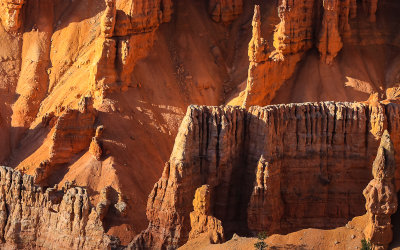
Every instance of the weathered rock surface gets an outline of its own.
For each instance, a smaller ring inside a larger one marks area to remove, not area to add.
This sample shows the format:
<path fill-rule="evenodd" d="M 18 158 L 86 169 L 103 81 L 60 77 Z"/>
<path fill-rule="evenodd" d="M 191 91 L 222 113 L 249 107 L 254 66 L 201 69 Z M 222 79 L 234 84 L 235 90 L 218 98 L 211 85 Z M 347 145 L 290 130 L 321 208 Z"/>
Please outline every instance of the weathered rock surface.
<path fill-rule="evenodd" d="M 106 0 L 106 8 L 102 17 L 101 22 L 101 31 L 104 36 L 108 38 L 112 37 L 114 31 L 116 19 L 116 11 L 117 13 L 116 6 L 116 0 Z"/>
<path fill-rule="evenodd" d="M 215 22 L 221 22 L 228 23 L 233 21 L 234 20 L 242 13 L 243 9 L 243 0 L 209 0 L 209 12 L 212 18 Z"/>
<path fill-rule="evenodd" d="M 398 22 L 395 18 L 399 8 L 396 0 L 379 1 L 376 26 L 364 19 L 371 15 L 366 13 L 373 1 L 363 1 L 368 8 L 362 8 L 361 1 L 349 0 L 340 1 L 338 9 L 338 31 L 345 48 L 329 67 L 318 61 L 318 47 L 324 12 L 321 1 L 260 1 L 261 7 L 256 18 L 252 47 L 247 49 L 253 3 L 248 1 L 96 0 L 33 0 L 25 1 L 3 0 L 0 10 L 0 162 L 32 175 L 43 185 L 51 185 L 72 180 L 88 189 L 92 199 L 97 202 L 103 188 L 109 185 L 123 194 L 117 200 L 113 200 L 107 213 L 121 214 L 125 219 L 107 220 L 107 233 L 120 236 L 125 244 L 146 227 L 145 206 L 148 194 L 161 173 L 162 163 L 168 159 L 179 124 L 189 103 L 213 105 L 223 104 L 231 91 L 245 81 L 249 61 L 246 56 L 247 50 L 252 55 L 249 76 L 250 87 L 247 107 L 254 104 L 261 105 L 271 102 L 277 88 L 297 96 L 297 100 L 289 96 L 274 103 L 311 100 L 365 100 L 343 91 L 344 76 L 359 78 L 356 83 L 363 81 L 389 86 L 398 80 L 397 67 L 392 67 L 387 77 L 384 68 L 390 64 L 396 65 L 394 58 L 398 52 Z M 245 182 L 249 187 L 246 195 L 236 195 L 248 199 L 237 214 L 247 214 L 246 218 L 238 217 L 240 227 L 247 231 L 247 225 L 257 221 L 251 230 L 268 228 L 272 231 L 285 230 L 286 218 L 294 215 L 278 208 L 280 203 L 289 200 L 288 196 L 277 194 L 294 190 L 268 190 L 269 186 L 284 182 L 277 178 L 279 170 L 284 173 L 287 166 L 279 167 L 263 152 L 253 158 L 252 173 L 255 179 Z M 370 107 L 368 129 L 373 135 L 372 142 L 381 135 L 383 127 L 392 131 L 397 114 L 387 111 L 390 107 Z M 219 180 L 223 173 L 218 172 L 219 193 L 214 193 L 215 185 L 211 185 L 211 197 L 218 196 L 223 202 L 219 207 L 227 207 L 237 203 L 238 197 L 227 198 L 221 193 L 231 189 L 228 180 Z M 95 120 L 91 112 L 79 111 L 78 103 L 81 96 L 93 95 L 98 114 Z M 226 208 L 219 212 L 209 212 L 224 225 L 228 237 L 235 226 L 229 224 L 234 215 L 224 215 Z M 281 83 L 290 78 L 309 95 L 303 95 L 294 87 L 281 88 Z M 94 129 L 99 123 L 107 127 L 104 138 L 94 136 Z M 331 89 L 324 89 L 316 75 L 331 80 Z M 193 194 L 187 196 L 187 215 L 192 211 Z M 302 82 L 297 78 L 304 68 L 312 70 Z M 270 222 L 268 209 L 274 210 L 276 221 Z M 219 21 L 230 25 L 216 24 L 209 19 L 215 15 Z M 185 235 L 192 228 L 187 218 L 185 231 Z M 337 93 L 331 99 L 323 96 L 327 93 Z M 160 26 L 171 19 L 174 8 L 173 22 Z M 279 23 L 274 37 L 272 28 Z M 239 167 L 226 167 L 228 172 Z M 393 134 L 393 141 L 400 141 Z M 315 59 L 306 57 L 315 54 Z M 326 44 L 332 44 L 328 37 Z"/>
<path fill-rule="evenodd" d="M 339 31 L 339 11 L 340 5 L 338 0 L 324 0 L 323 3 L 324 11 L 322 23 L 322 28 L 320 32 L 320 37 L 318 43 L 318 49 L 321 55 L 321 59 L 327 64 L 331 64 L 334 59 L 339 51 L 340 51 L 342 47 L 342 43 Z"/>
<path fill-rule="evenodd" d="M 343 47 L 343 41 L 345 38 L 350 41 L 351 33 L 350 21 L 357 17 L 357 2 L 353 0 L 340 1 L 334 0 L 314 1 L 316 0 L 297 1 L 279 0 L 278 13 L 280 22 L 276 26 L 273 34 L 273 38 L 261 38 L 261 26 L 260 9 L 256 5 L 252 24 L 253 28 L 252 37 L 249 46 L 249 68 L 246 89 L 231 100 L 229 104 L 234 105 L 241 105 L 245 107 L 256 105 L 264 106 L 270 104 L 274 98 L 277 90 L 289 79 L 294 75 L 297 65 L 309 50 L 315 47 L 319 51 L 321 61 L 327 65 L 331 65 Z M 377 1 L 364 1 L 362 4 L 364 8 L 363 14 L 366 14 L 372 22 L 375 22 L 375 14 L 377 10 Z M 267 46 L 269 40 L 274 40 L 271 47 Z"/>
<path fill-rule="evenodd" d="M 194 211 L 190 213 L 191 230 L 189 234 L 189 240 L 199 237 L 203 234 L 207 234 L 209 238 L 211 243 L 215 244 L 224 241 L 223 227 L 221 221 L 212 216 L 211 212 L 212 210 L 210 206 L 212 205 L 211 200 L 210 188 L 208 185 L 204 185 L 197 189 L 195 195 L 193 202 Z"/>
<path fill-rule="evenodd" d="M 8 32 L 18 32 L 21 27 L 22 23 L 21 10 L 25 2 L 25 0 L 2 0 L 1 19 L 3 26 Z"/>
<path fill-rule="evenodd" d="M 52 113 L 43 119 L 41 125 L 45 128 L 50 129 L 48 136 L 50 140 L 50 146 L 42 145 L 43 150 L 47 150 L 48 153 L 37 158 L 42 160 L 34 169 L 35 182 L 38 183 L 46 184 L 46 180 L 50 175 L 54 173 L 55 166 L 67 163 L 75 156 L 85 150 L 88 150 L 92 140 L 91 138 L 95 135 L 95 129 L 94 124 L 96 116 L 96 112 L 93 106 L 93 100 L 89 97 L 82 98 L 78 109 L 69 109 L 62 111 L 59 117 L 56 116 Z M 33 162 L 29 159 L 22 162 L 18 167 L 24 170 L 31 164 L 35 164 L 35 156 L 33 156 Z"/>
<path fill-rule="evenodd" d="M 117 13 L 117 23 L 114 34 L 116 36 L 124 36 L 134 34 L 151 32 L 158 28 L 161 23 L 170 21 L 173 10 L 173 4 L 171 0 L 135 0 L 131 1 L 120 1 L 117 5 L 117 9 L 123 10 Z"/>
<path fill-rule="evenodd" d="M 393 136 L 395 148 L 400 146 L 398 135 L 400 128 L 397 120 L 400 110 L 398 104 L 390 104 L 383 106 L 384 110 L 370 109 L 367 105 L 358 103 L 340 103 L 326 102 L 322 103 L 292 104 L 250 108 L 249 111 L 236 107 L 218 107 L 190 106 L 180 128 L 170 159 L 166 164 L 161 178 L 149 196 L 147 211 L 147 215 L 150 222 L 148 228 L 132 242 L 131 247 L 145 247 L 156 248 L 181 245 L 187 241 L 191 230 L 190 220 L 191 206 L 187 201 L 192 199 L 199 187 L 206 184 L 213 190 L 211 200 L 214 201 L 212 214 L 223 223 L 224 231 L 228 234 L 242 230 L 249 232 L 266 231 L 270 233 L 287 233 L 303 228 L 332 228 L 343 224 L 353 217 L 364 213 L 362 191 L 370 179 L 370 172 L 368 168 L 378 144 L 374 133 L 375 120 L 380 118 L 373 112 L 381 112 Z"/>
<path fill-rule="evenodd" d="M 95 136 L 93 137 L 89 147 L 89 151 L 96 160 L 101 160 L 102 154 L 103 156 L 102 142 L 101 138 L 104 128 L 103 126 L 98 126 L 100 127 L 97 127 Z"/>
<path fill-rule="evenodd" d="M 0 244 L 1 248 L 28 249 L 108 249 L 113 246 L 118 246 L 118 241 L 111 237 L 107 236 L 104 232 L 103 226 L 97 211 L 90 205 L 87 190 L 77 187 L 66 187 L 61 190 L 52 188 L 44 189 L 33 184 L 33 176 L 25 175 L 6 167 L 0 167 L 0 194 L 1 198 L 0 207 L 0 234 L 2 242 Z"/>
<path fill-rule="evenodd" d="M 396 211 L 398 207 L 398 203 L 396 190 L 394 182 L 396 168 L 395 159 L 395 150 L 389 134 L 386 129 L 382 136 L 378 152 L 372 167 L 373 178 L 363 192 L 366 202 L 365 208 L 366 207 L 368 219 L 368 223 L 364 231 L 365 236 L 372 244 L 374 249 L 386 249 L 393 238 L 393 234 L 391 222 L 391 217 Z"/>

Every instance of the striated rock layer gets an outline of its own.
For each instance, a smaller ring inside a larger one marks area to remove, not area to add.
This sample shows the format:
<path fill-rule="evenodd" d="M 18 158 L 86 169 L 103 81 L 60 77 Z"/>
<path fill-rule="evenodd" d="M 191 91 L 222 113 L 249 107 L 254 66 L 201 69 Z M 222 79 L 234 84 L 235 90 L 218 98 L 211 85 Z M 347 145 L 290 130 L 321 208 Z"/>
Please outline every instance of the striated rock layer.
<path fill-rule="evenodd" d="M 236 107 L 218 107 L 190 106 L 179 130 L 170 159 L 165 166 L 163 174 L 150 194 L 147 206 L 148 228 L 131 243 L 131 247 L 148 248 L 178 247 L 187 241 L 191 230 L 189 215 L 193 209 L 190 203 L 197 189 L 203 185 L 209 185 L 213 203 L 211 214 L 221 220 L 225 233 L 266 231 L 270 233 L 285 233 L 308 227 L 330 228 L 345 224 L 349 219 L 364 213 L 362 191 L 370 179 L 370 171 L 368 167 L 374 156 L 378 144 L 376 138 L 377 119 L 382 121 L 392 134 L 395 149 L 400 146 L 399 134 L 400 128 L 398 121 L 400 106 L 396 104 L 389 104 L 379 109 L 358 103 L 344 103 L 324 102 L 267 106 L 263 108 L 259 107 L 252 107 L 248 110 Z"/>
<path fill-rule="evenodd" d="M 33 184 L 33 177 L 28 175 L 23 175 L 19 172 L 5 167 L 0 167 L 0 194 L 1 198 L 0 207 L 0 235 L 2 243 L 0 243 L 1 248 L 19 249 L 107 249 L 118 246 L 118 240 L 110 237 L 105 234 L 98 212 L 90 205 L 87 192 L 84 188 L 65 186 L 61 191 L 53 188 L 44 189 Z"/>

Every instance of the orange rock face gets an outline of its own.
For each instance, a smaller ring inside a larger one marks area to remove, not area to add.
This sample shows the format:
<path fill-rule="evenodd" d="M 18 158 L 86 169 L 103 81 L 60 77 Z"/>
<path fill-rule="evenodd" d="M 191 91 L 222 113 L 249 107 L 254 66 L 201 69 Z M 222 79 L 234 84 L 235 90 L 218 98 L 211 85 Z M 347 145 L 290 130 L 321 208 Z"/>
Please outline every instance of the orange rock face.
<path fill-rule="evenodd" d="M 186 201 L 195 195 L 197 188 L 207 184 L 213 191 L 211 200 L 215 201 L 212 214 L 222 222 L 227 235 L 245 228 L 253 232 L 264 231 L 271 233 L 285 233 L 308 227 L 327 228 L 338 226 L 355 216 L 364 213 L 362 191 L 371 176 L 368 167 L 378 145 L 374 134 L 369 132 L 377 116 L 372 115 L 367 105 L 354 103 L 325 103 L 292 104 L 261 107 L 253 107 L 248 111 L 239 108 L 227 107 L 189 107 L 176 139 L 174 149 L 169 160 L 166 164 L 163 175 L 149 196 L 147 215 L 150 222 L 148 228 L 132 242 L 132 247 L 148 247 L 155 248 L 171 246 L 175 247 L 187 242 L 190 230 L 189 219 L 192 208 Z M 394 117 L 399 114 L 399 105 L 390 103 L 386 108 L 386 121 L 391 124 L 391 133 L 397 137 L 400 128 Z M 399 142 L 396 138 L 395 147 L 399 147 Z M 357 184 L 352 176 L 357 176 Z"/>
<path fill-rule="evenodd" d="M 284 0 L 280 0 L 278 10 L 279 22 L 276 26 L 272 38 L 261 38 L 261 20 L 259 7 L 256 6 L 252 23 L 253 31 L 248 51 L 250 60 L 246 89 L 230 100 L 229 104 L 247 107 L 255 105 L 268 105 L 274 99 L 276 92 L 286 81 L 292 77 L 298 64 L 307 53 L 314 48 L 318 49 L 321 61 L 328 65 L 332 65 L 335 59 L 343 47 L 343 39 L 350 41 L 358 39 L 353 37 L 350 24 L 357 16 L 357 2 L 353 0 L 340 1 L 336 0 L 315 1 L 311 0 L 297 2 Z M 361 4 L 364 8 L 363 14 L 368 15 L 371 22 L 375 22 L 375 14 L 377 10 L 377 1 L 365 1 Z M 268 40 L 273 40 L 272 46 L 268 46 Z"/>
<path fill-rule="evenodd" d="M 232 0 L 179 1 L 168 0 L 1 0 L 0 8 L 0 163 L 32 176 L 34 182 L 42 187 L 65 187 L 62 194 L 57 188 L 49 189 L 49 193 L 67 197 L 63 205 L 57 201 L 49 209 L 40 202 L 48 203 L 47 197 L 38 201 L 13 195 L 0 201 L 0 226 L 5 248 L 83 248 L 98 249 L 115 247 L 118 242 L 112 238 L 110 245 L 105 234 L 119 237 L 121 245 L 142 248 L 178 247 L 190 238 L 195 240 L 205 235 L 207 241 L 220 242 L 235 233 L 252 234 L 262 231 L 287 233 L 305 227 L 331 228 L 342 224 L 350 218 L 363 212 L 361 191 L 370 179 L 370 171 L 365 170 L 375 155 L 377 144 L 385 129 L 389 129 L 395 148 L 400 142 L 398 105 L 396 85 L 399 81 L 400 41 L 398 34 L 399 1 L 362 1 L 350 0 L 256 1 L 261 5 L 254 8 L 254 1 Z M 183 123 L 172 154 L 174 140 L 188 105 L 224 105 L 228 103 L 248 108 L 192 106 Z M 332 100 L 339 102 L 250 108 L 273 103 L 287 103 Z M 372 92 L 380 95 L 363 104 L 342 103 L 339 101 L 364 101 Z M 11 200 L 21 207 L 10 212 Z M 34 218 L 28 227 L 25 222 L 30 215 Z M 400 174 L 397 170 L 395 179 L 399 187 Z M 388 100 L 379 102 L 386 90 Z M 158 181 L 167 160 L 163 177 Z"/>
<path fill-rule="evenodd" d="M 374 249 L 386 249 L 393 239 L 393 235 L 391 221 L 391 216 L 396 212 L 398 205 L 396 190 L 394 183 L 395 172 L 396 170 L 394 152 L 394 147 L 389 134 L 386 130 L 382 136 L 382 137 L 378 152 L 372 167 L 372 171 L 374 178 L 363 191 L 364 196 L 366 200 L 366 207 L 368 219 L 368 223 L 364 231 L 365 236 L 373 245 Z"/>

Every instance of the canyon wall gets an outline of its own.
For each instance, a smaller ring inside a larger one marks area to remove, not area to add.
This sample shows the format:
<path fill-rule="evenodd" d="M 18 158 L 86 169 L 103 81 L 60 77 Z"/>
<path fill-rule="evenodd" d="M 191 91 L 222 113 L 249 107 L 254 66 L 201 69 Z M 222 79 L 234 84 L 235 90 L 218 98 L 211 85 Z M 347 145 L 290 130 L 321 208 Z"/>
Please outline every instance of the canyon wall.
<path fill-rule="evenodd" d="M 101 189 L 110 186 L 121 193 L 121 204 L 126 201 L 128 212 L 125 217 L 106 217 L 106 233 L 119 236 L 124 245 L 146 227 L 145 206 L 148 194 L 159 176 L 173 146 L 173 141 L 188 104 L 219 105 L 225 103 L 231 90 L 247 79 L 248 88 L 237 100 L 236 104 L 248 106 L 270 103 L 277 89 L 296 94 L 291 88 L 280 88 L 286 79 L 296 79 L 296 68 L 310 52 L 315 52 L 322 65 L 335 69 L 335 64 L 350 40 L 355 46 L 370 45 L 364 40 L 357 40 L 358 36 L 394 46 L 377 52 L 383 55 L 388 51 L 387 61 L 360 51 L 368 60 L 355 65 L 351 59 L 342 68 L 362 64 L 367 73 L 354 66 L 354 72 L 360 72 L 364 76 L 376 76 L 376 82 L 384 83 L 385 76 L 393 83 L 398 81 L 396 64 L 392 62 L 399 41 L 393 33 L 398 30 L 397 26 L 387 27 L 389 12 L 379 13 L 383 6 L 396 12 L 396 1 L 362 1 L 362 7 L 355 0 L 337 1 L 289 1 L 263 2 L 253 15 L 253 35 L 249 45 L 253 5 L 251 1 L 233 0 L 176 1 L 168 0 L 1 0 L 0 11 L 0 163 L 34 176 L 37 183 L 46 186 L 74 181 L 77 185 L 87 187 L 89 198 L 94 203 L 101 198 Z M 224 234 L 229 236 L 239 225 L 245 232 L 267 228 L 275 232 L 293 230 L 300 221 L 307 225 L 317 225 L 329 213 L 336 214 L 328 208 L 325 214 L 318 212 L 314 221 L 303 207 L 297 208 L 306 218 L 302 220 L 289 208 L 302 190 L 298 188 L 268 189 L 269 186 L 286 186 L 287 166 L 296 164 L 292 160 L 276 159 L 263 153 L 248 156 L 250 122 L 252 115 L 244 110 L 232 109 L 230 120 L 222 121 L 219 110 L 203 112 L 200 132 L 209 128 L 214 138 L 202 133 L 202 145 L 197 156 L 201 171 L 209 171 L 213 177 L 203 174 L 191 183 L 186 183 L 188 193 L 182 206 L 185 216 L 191 213 L 195 191 L 202 184 L 210 184 L 211 204 L 217 199 L 222 201 L 215 206 L 210 206 L 210 211 L 194 211 L 193 220 L 203 224 L 193 230 L 187 216 L 184 222 L 169 218 L 174 205 L 164 204 L 163 219 L 153 222 L 148 234 L 138 237 L 149 244 L 179 245 L 191 236 L 207 230 L 215 230 L 214 241 L 223 239 L 220 224 L 224 224 Z M 371 145 L 385 127 L 396 128 L 396 106 L 387 105 L 384 113 L 375 113 L 383 107 L 370 107 L 373 120 Z M 331 85 L 334 91 L 321 90 L 324 94 L 340 92 L 333 98 L 320 98 L 326 100 L 363 100 L 339 91 L 344 83 L 342 78 L 355 75 L 340 72 L 338 80 Z M 323 155 L 320 172 L 322 182 L 331 182 L 326 169 L 330 164 L 332 157 Z M 339 211 L 327 225 L 337 225 L 344 217 L 358 213 L 359 205 L 350 211 Z M 250 172 L 243 195 L 240 186 L 233 187 L 245 172 L 240 166 L 249 166 Z M 307 75 L 307 93 L 320 89 L 320 81 L 313 79 L 315 73 Z M 386 61 L 393 64 L 388 74 L 374 74 L 370 67 L 384 65 Z M 157 198 L 149 207 L 149 219 L 158 217 Z M 177 233 L 164 240 L 163 225 L 170 225 Z M 286 156 L 287 151 L 294 151 L 292 146 L 280 146 L 276 154 Z M 337 201 L 326 201 L 322 193 L 314 196 L 328 204 Z M 221 133 L 231 126 L 236 128 L 221 137 Z M 176 156 L 186 151 L 176 146 Z M 282 103 L 294 102 L 292 98 L 283 98 Z M 349 197 L 357 198 L 361 196 L 349 191 Z M 393 140 L 396 146 L 400 138 L 393 134 Z M 235 141 L 220 141 L 220 137 L 231 138 Z M 104 134 L 95 132 L 96 128 L 104 128 Z M 378 34 L 376 27 L 385 35 L 383 40 Z M 157 243 L 146 242 L 151 235 Z M 347 54 L 347 58 L 354 59 L 359 55 Z M 305 152 L 299 151 L 298 156 L 303 159 Z M 240 209 L 227 211 L 239 204 Z M 331 189 L 324 187 L 320 189 L 329 193 Z M 181 142 L 185 144 L 187 139 L 181 136 Z M 301 150 L 310 150 L 305 146 L 299 146 Z M 308 96 L 299 95 L 303 102 Z M 276 142 L 277 146 L 290 143 Z M 255 144 L 259 139 L 252 135 Z M 305 175 L 301 169 L 296 169 L 300 174 Z M 324 96 L 320 92 L 313 97 Z M 375 21 L 377 26 L 368 26 Z M 240 122 L 230 124 L 235 119 Z"/>
<path fill-rule="evenodd" d="M 376 153 L 379 138 L 387 126 L 393 137 L 393 142 L 396 149 L 400 146 L 398 138 L 400 127 L 398 121 L 400 106 L 396 104 L 375 107 L 359 103 L 343 103 L 325 102 L 321 103 L 289 104 L 261 107 L 252 107 L 248 110 L 236 107 L 218 107 L 190 106 L 179 130 L 170 159 L 165 166 L 163 174 L 151 193 L 147 204 L 148 228 L 131 243 L 131 247 L 157 248 L 176 247 L 186 243 L 191 230 L 189 215 L 193 208 L 191 201 L 194 197 L 196 189 L 206 184 L 210 187 L 213 216 L 222 221 L 225 234 L 230 235 L 234 232 L 251 232 L 286 233 L 305 228 L 331 228 L 343 225 L 351 218 L 364 213 L 364 202 L 362 191 L 371 178 L 370 165 Z M 397 171 L 397 184 L 400 179 Z"/>

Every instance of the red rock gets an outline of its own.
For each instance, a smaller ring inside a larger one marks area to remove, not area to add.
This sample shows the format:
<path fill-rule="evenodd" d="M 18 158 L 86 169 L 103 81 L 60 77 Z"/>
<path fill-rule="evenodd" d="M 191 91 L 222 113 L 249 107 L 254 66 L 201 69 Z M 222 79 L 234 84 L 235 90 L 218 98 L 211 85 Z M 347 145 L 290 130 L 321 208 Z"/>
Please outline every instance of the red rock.
<path fill-rule="evenodd" d="M 195 195 L 193 202 L 194 211 L 190 213 L 191 230 L 189 234 L 189 239 L 194 239 L 201 236 L 203 234 L 207 234 L 210 240 L 210 242 L 214 244 L 224 242 L 224 236 L 223 229 L 221 221 L 216 218 L 212 216 L 211 204 L 211 200 L 210 189 L 208 185 L 204 185 L 197 189 Z"/>
<path fill-rule="evenodd" d="M 101 30 L 105 37 L 109 38 L 113 36 L 114 28 L 115 28 L 116 16 L 116 0 L 106 0 L 106 9 L 102 17 L 101 22 Z"/>
<path fill-rule="evenodd" d="M 179 246 L 188 240 L 191 227 L 188 222 L 192 208 L 186 201 L 195 195 L 197 188 L 207 184 L 213 190 L 211 200 L 216 201 L 212 206 L 212 214 L 222 222 L 225 233 L 237 232 L 246 227 L 253 231 L 266 231 L 270 233 L 288 233 L 303 228 L 330 228 L 342 225 L 355 216 L 364 214 L 362 191 L 370 178 L 370 172 L 368 167 L 377 147 L 376 134 L 370 133 L 371 128 L 377 124 L 374 120 L 383 116 L 390 125 L 392 135 L 396 137 L 394 144 L 396 148 L 400 146 L 398 135 L 400 128 L 395 121 L 400 109 L 396 103 L 383 106 L 386 111 L 370 108 L 364 104 L 324 102 L 320 103 L 277 105 L 251 108 L 247 111 L 236 107 L 218 107 L 190 106 L 180 128 L 170 159 L 166 164 L 162 176 L 150 194 L 147 207 L 147 215 L 150 222 L 148 228 L 144 231 L 131 243 L 130 247 L 158 248 Z M 354 182 L 355 175 L 358 181 Z"/>
<path fill-rule="evenodd" d="M 374 249 L 387 249 L 393 238 L 393 235 L 391 221 L 391 217 L 396 211 L 398 207 L 398 203 L 396 191 L 394 184 L 395 172 L 396 170 L 394 153 L 394 147 L 389 134 L 386 129 L 382 136 L 377 155 L 373 164 L 372 171 L 374 178 L 363 191 L 366 202 L 365 208 L 367 209 L 368 223 L 364 231 L 367 240 L 371 242 Z"/>
<path fill-rule="evenodd" d="M 2 11 L 2 16 L 1 18 L 3 26 L 8 32 L 18 32 L 21 27 L 22 24 L 21 9 L 23 6 L 25 1 L 23 0 L 4 0 L 2 4 L 4 5 L 4 9 Z"/>
<path fill-rule="evenodd" d="M 339 51 L 340 51 L 343 45 L 341 39 L 338 26 L 339 22 L 338 18 L 340 5 L 338 0 L 323 0 L 324 11 L 322 25 L 322 27 L 319 38 L 318 48 L 321 55 L 321 59 L 326 63 L 331 64 Z"/>

